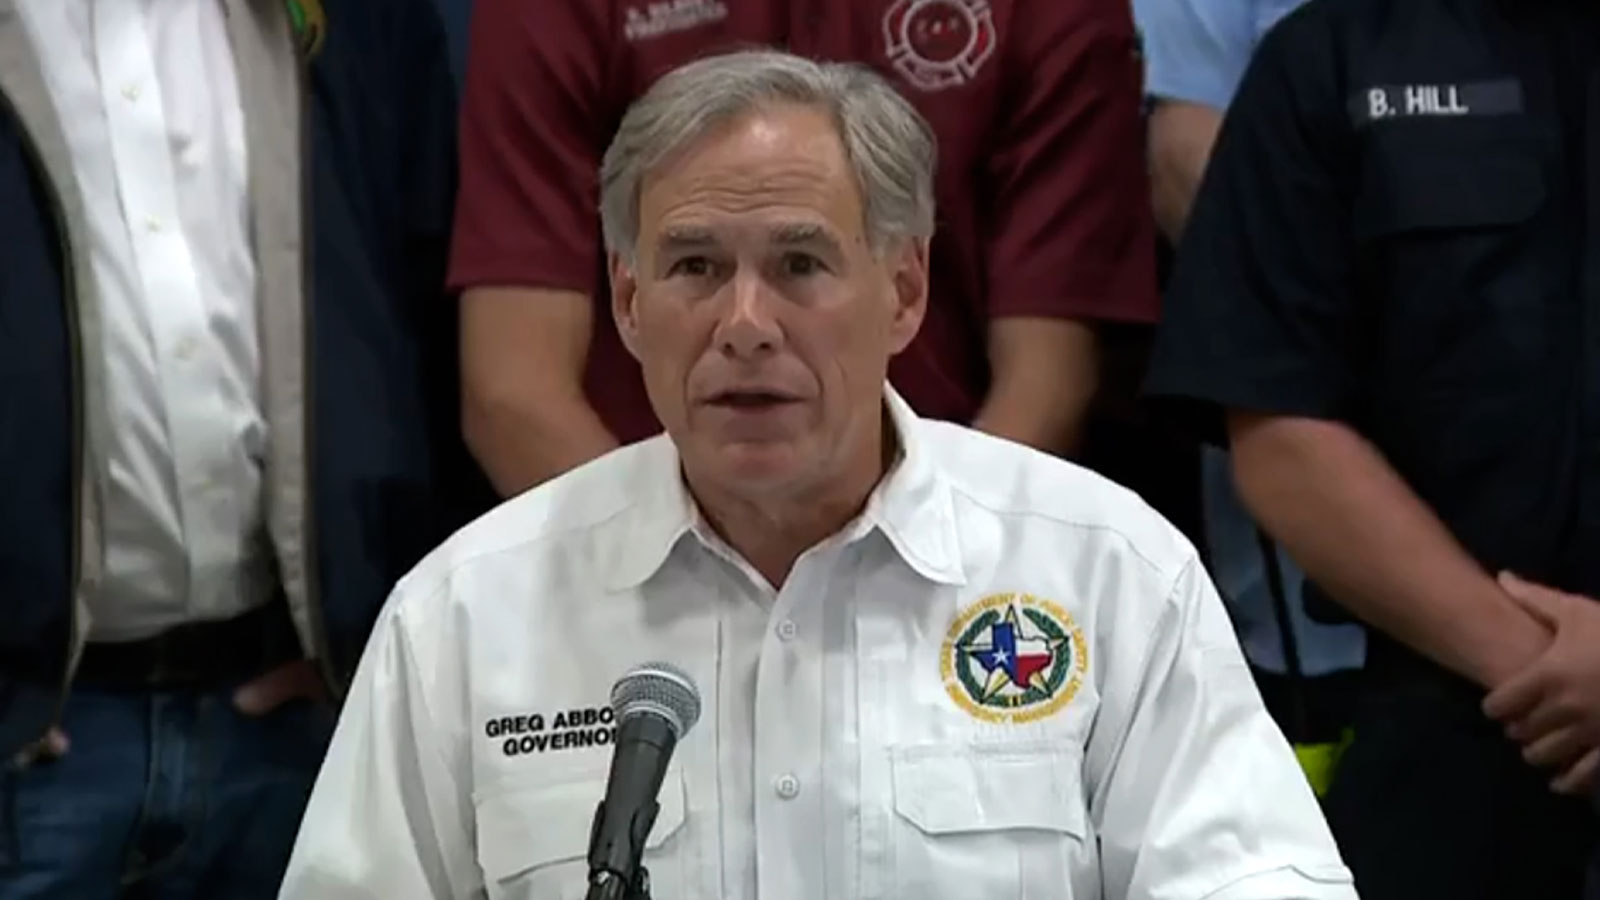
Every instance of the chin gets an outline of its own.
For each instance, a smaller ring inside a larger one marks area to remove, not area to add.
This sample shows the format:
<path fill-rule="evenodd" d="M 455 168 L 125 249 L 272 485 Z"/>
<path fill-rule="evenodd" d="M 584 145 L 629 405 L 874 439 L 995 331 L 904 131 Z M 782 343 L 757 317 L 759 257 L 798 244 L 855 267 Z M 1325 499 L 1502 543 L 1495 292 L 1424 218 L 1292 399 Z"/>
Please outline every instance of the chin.
<path fill-rule="evenodd" d="M 709 460 L 708 475 L 731 488 L 739 488 L 759 492 L 780 488 L 796 480 L 802 469 L 796 448 L 789 444 L 755 444 L 741 443 L 721 447 Z"/>

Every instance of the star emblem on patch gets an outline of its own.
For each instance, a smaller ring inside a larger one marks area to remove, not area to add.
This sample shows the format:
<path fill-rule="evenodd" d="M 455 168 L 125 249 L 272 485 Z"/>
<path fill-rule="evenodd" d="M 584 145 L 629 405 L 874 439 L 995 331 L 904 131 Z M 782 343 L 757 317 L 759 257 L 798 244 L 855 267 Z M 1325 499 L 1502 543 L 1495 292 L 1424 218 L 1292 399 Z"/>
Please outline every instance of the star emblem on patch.
<path fill-rule="evenodd" d="M 989 674 L 980 697 L 986 699 L 994 697 L 1007 687 L 1019 690 L 1047 688 L 1046 674 L 1052 667 L 1067 641 L 1066 637 L 1049 637 L 1021 617 L 1016 606 L 1011 605 L 1002 620 L 991 622 L 982 643 L 969 644 L 964 650 Z"/>
<path fill-rule="evenodd" d="M 956 704 L 982 721 L 1027 722 L 1046 717 L 1064 707 L 1078 691 L 1087 668 L 1087 645 L 1080 628 L 1060 605 L 1028 594 L 998 594 L 984 597 L 955 617 L 942 648 L 940 671 L 947 691 Z"/>

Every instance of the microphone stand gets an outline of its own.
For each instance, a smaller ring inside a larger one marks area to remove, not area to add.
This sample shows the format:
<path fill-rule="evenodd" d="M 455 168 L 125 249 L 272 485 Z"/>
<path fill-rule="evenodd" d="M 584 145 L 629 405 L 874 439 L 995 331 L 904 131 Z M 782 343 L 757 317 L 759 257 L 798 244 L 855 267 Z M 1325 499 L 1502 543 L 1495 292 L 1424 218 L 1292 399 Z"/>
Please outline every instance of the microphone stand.
<path fill-rule="evenodd" d="M 657 809 L 654 802 L 632 825 L 630 848 L 621 859 L 607 859 L 603 850 L 597 851 L 602 827 L 606 813 L 606 804 L 602 801 L 598 807 L 591 828 L 591 840 L 589 885 L 585 900 L 651 900 L 649 875 L 646 867 L 639 861 L 646 837 L 654 821 Z M 633 872 L 631 880 L 620 869 L 632 868 Z"/>
<path fill-rule="evenodd" d="M 591 881 L 586 900 L 651 900 L 648 871 L 641 865 L 632 884 L 627 884 L 619 877 L 607 872 L 596 873 Z"/>

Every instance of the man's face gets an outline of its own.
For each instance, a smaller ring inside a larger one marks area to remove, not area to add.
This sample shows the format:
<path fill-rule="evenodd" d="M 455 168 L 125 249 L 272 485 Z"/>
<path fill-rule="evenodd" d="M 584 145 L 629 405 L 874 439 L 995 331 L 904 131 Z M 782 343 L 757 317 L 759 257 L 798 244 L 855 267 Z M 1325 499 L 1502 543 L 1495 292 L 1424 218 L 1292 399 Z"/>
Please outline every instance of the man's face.
<path fill-rule="evenodd" d="M 864 231 L 863 202 L 830 117 L 817 110 L 792 105 L 741 118 L 712 133 L 655 171 L 642 185 L 636 266 L 630 268 L 619 256 L 612 259 L 613 308 L 623 340 L 641 363 L 650 399 L 693 476 L 750 499 L 819 489 L 868 455 L 878 465 L 871 439 L 878 425 L 888 361 L 910 342 L 922 320 L 927 288 L 925 241 L 906 241 L 875 254 Z"/>

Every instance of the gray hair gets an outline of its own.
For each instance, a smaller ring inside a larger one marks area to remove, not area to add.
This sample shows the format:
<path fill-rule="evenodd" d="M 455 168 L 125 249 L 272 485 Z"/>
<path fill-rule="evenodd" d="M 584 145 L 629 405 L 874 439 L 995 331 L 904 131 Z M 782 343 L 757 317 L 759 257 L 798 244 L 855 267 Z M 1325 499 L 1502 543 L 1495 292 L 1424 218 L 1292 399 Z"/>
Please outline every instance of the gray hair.
<path fill-rule="evenodd" d="M 701 59 L 666 74 L 628 109 L 603 160 L 601 171 L 601 218 L 606 248 L 632 260 L 638 236 L 639 199 L 643 179 L 655 168 L 723 124 L 773 104 L 791 103 L 821 108 L 832 115 L 863 201 L 866 233 L 875 251 L 896 239 L 931 237 L 934 229 L 934 174 L 937 147 L 931 127 L 889 83 L 866 67 L 853 64 L 819 63 L 778 51 L 745 51 Z"/>

